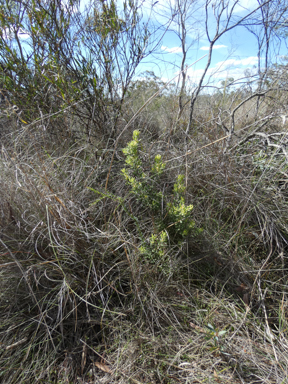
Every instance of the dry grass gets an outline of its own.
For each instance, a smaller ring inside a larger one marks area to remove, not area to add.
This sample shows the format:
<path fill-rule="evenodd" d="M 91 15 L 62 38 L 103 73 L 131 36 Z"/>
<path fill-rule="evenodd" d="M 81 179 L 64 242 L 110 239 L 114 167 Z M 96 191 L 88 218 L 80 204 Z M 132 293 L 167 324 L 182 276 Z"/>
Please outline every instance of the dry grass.
<path fill-rule="evenodd" d="M 174 122 L 164 130 L 158 126 L 154 109 L 145 111 L 121 138 L 116 149 L 102 144 L 102 138 L 95 138 L 92 146 L 84 137 L 76 141 L 71 128 L 64 140 L 55 139 L 50 130 L 44 130 L 36 124 L 18 130 L 11 127 L 12 137 L 7 136 L 0 157 L 0 213 L 1 227 L 0 244 L 1 304 L 0 353 L 0 375 L 2 383 L 162 383 L 285 383 L 288 375 L 287 332 L 287 199 L 282 181 L 286 176 L 286 157 L 281 148 L 270 147 L 264 152 L 262 140 L 251 138 L 239 146 L 221 139 L 219 128 L 213 132 L 213 103 L 211 98 L 211 114 L 205 113 L 197 131 L 192 132 L 188 140 L 180 128 L 174 131 Z M 161 154 L 167 165 L 160 186 L 165 196 L 170 194 L 178 174 L 186 174 L 186 202 L 194 204 L 193 219 L 204 232 L 197 237 L 190 237 L 181 246 L 171 245 L 169 253 L 172 268 L 169 276 L 160 272 L 155 265 L 141 259 L 139 249 L 142 239 L 148 239 L 156 220 L 133 196 L 120 172 L 124 165 L 124 156 L 121 150 L 131 138 L 131 131 L 136 125 L 142 132 L 142 160 L 147 169 L 156 154 Z M 244 122 L 253 131 L 262 118 L 261 114 Z M 275 120 L 272 116 L 265 127 L 266 132 L 275 132 Z M 178 126 L 185 122 L 185 114 Z M 61 127 L 61 116 L 56 127 Z"/>

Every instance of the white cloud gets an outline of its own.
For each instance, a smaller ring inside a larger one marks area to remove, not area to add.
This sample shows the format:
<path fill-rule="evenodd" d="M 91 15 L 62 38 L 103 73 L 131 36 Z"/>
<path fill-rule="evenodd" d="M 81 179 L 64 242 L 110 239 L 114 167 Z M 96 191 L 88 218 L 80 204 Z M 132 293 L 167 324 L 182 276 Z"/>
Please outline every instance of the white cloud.
<path fill-rule="evenodd" d="M 214 44 L 213 49 L 217 49 L 226 48 L 228 47 L 225 45 L 215 45 Z M 201 50 L 208 51 L 210 47 L 208 46 L 204 46 L 199 49 Z"/>
<path fill-rule="evenodd" d="M 26 31 L 21 28 L 20 29 L 18 32 L 19 37 L 23 39 L 26 39 L 30 37 L 30 36 Z"/>
<path fill-rule="evenodd" d="M 169 53 L 181 53 L 182 51 L 181 47 L 177 47 L 169 48 L 165 46 L 161 46 L 161 50 L 162 50 Z"/>
<path fill-rule="evenodd" d="M 259 6 L 259 4 L 257 0 L 240 0 L 238 4 L 236 5 L 234 9 L 235 13 L 240 13 L 246 11 L 250 12 L 254 9 L 258 8 Z"/>
<path fill-rule="evenodd" d="M 258 70 L 254 68 L 258 63 L 258 57 L 252 56 L 247 58 L 241 59 L 229 59 L 225 61 L 220 61 L 214 66 L 209 68 L 205 78 L 207 83 L 209 78 L 209 83 L 218 82 L 227 78 L 233 77 L 236 80 L 242 78 L 244 75 L 245 70 L 249 69 L 251 73 L 254 73 Z M 193 68 L 189 68 L 187 73 L 190 81 L 197 84 L 201 77 L 203 73 L 204 69 L 199 69 L 193 70 Z"/>
<path fill-rule="evenodd" d="M 220 69 L 226 69 L 238 66 L 250 66 L 257 65 L 258 63 L 258 57 L 254 56 L 252 56 L 247 58 L 241 59 L 229 59 L 225 61 L 221 61 L 217 63 L 215 67 Z"/>
<path fill-rule="evenodd" d="M 30 36 L 25 30 L 21 28 L 17 29 L 16 27 L 12 26 L 10 27 L 8 29 L 8 27 L 2 30 L 2 37 L 6 40 L 11 40 L 15 38 L 15 33 L 17 33 L 18 37 L 22 39 L 26 39 L 30 37 Z"/>

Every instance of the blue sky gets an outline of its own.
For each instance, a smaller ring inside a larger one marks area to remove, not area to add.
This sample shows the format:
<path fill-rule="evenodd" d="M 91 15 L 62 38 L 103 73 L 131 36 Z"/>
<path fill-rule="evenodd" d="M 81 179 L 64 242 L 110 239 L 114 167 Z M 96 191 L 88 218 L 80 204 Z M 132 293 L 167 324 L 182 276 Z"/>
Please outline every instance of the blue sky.
<path fill-rule="evenodd" d="M 216 42 L 213 51 L 211 65 L 206 78 L 206 83 L 218 85 L 220 81 L 231 77 L 238 79 L 243 77 L 245 70 L 255 73 L 258 66 L 258 52 L 257 39 L 244 26 L 238 26 L 225 34 Z M 151 57 L 146 60 L 147 64 L 142 64 L 140 68 L 145 68 L 153 71 L 165 81 L 174 77 L 178 70 L 182 58 L 180 40 L 172 30 L 178 28 L 172 24 L 170 27 L 170 31 L 165 34 L 160 48 L 152 63 Z M 192 26 L 187 38 L 188 45 L 191 43 L 186 62 L 190 65 L 199 58 L 208 53 L 209 45 L 205 29 L 205 17 L 204 6 L 198 6 L 197 10 L 192 14 L 191 21 Z M 257 0 L 239 0 L 234 10 L 234 16 L 239 19 L 243 17 L 259 6 Z M 208 56 L 207 56 L 188 69 L 189 80 L 193 83 L 197 83 L 206 65 Z M 168 0 L 159 0 L 154 7 L 157 14 L 154 18 L 154 22 L 165 25 L 168 19 L 162 15 L 168 11 Z M 286 55 L 286 46 L 283 44 L 282 48 L 275 50 L 275 46 L 271 51 L 271 62 L 275 63 L 281 61 L 281 56 Z M 213 38 L 215 29 L 215 23 L 213 18 L 210 13 L 208 28 L 209 33 Z M 170 0 L 173 6 L 174 0 Z M 262 56 L 260 61 L 264 62 Z M 236 1 L 229 1 L 232 4 Z M 146 10 L 146 17 L 148 13 Z"/>
<path fill-rule="evenodd" d="M 243 77 L 245 69 L 255 74 L 258 63 L 257 55 L 258 51 L 256 38 L 243 27 L 239 26 L 226 33 L 215 43 L 213 51 L 212 60 L 209 70 L 205 79 L 205 84 L 214 85 L 218 86 L 221 81 L 232 77 L 236 79 Z M 137 72 L 138 76 L 146 70 L 152 71 L 166 82 L 177 75 L 182 58 L 181 47 L 181 43 L 175 32 L 178 26 L 172 22 L 168 31 L 163 35 L 163 31 L 169 22 L 171 15 L 171 11 L 169 14 L 169 4 L 173 5 L 176 0 L 159 0 L 157 1 L 147 0 L 143 2 L 142 9 L 145 22 L 151 14 L 151 4 L 153 4 L 152 22 L 154 26 L 159 27 L 158 35 L 152 37 L 158 41 L 162 35 L 163 38 L 158 47 L 157 52 L 147 58 L 140 65 Z M 205 14 L 203 5 L 204 1 L 195 3 L 190 19 L 187 24 L 188 30 L 187 43 L 190 47 L 188 51 L 186 63 L 189 66 L 204 55 L 208 54 L 209 44 L 206 33 L 205 26 Z M 237 3 L 233 13 L 235 18 L 240 18 L 249 13 L 260 5 L 256 0 L 230 0 L 230 5 Z M 206 56 L 196 64 L 189 68 L 187 72 L 190 83 L 196 85 L 206 65 L 208 56 Z M 282 55 L 286 55 L 286 48 L 283 43 L 283 47 L 277 51 L 272 51 L 271 61 L 275 63 L 280 61 Z M 215 29 L 215 22 L 212 14 L 210 12 L 208 27 L 209 34 L 213 37 Z M 89 0 L 80 0 L 82 10 Z M 116 0 L 120 10 L 124 0 Z M 23 40 L 28 37 L 23 30 L 20 36 Z M 65 3 L 69 0 L 61 0 Z"/>

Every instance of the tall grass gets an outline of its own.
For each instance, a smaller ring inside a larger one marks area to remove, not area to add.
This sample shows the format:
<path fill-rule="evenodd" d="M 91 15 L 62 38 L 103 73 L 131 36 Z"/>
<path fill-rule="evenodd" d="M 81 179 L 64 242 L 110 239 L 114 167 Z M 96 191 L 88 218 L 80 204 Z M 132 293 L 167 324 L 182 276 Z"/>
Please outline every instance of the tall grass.
<path fill-rule="evenodd" d="M 198 383 L 284 383 L 287 378 L 287 289 L 286 285 L 287 251 L 287 216 L 285 132 L 276 116 L 269 115 L 268 106 L 247 117 L 247 103 L 237 113 L 235 138 L 228 142 L 224 127 L 216 123 L 215 114 L 220 114 L 219 95 L 199 97 L 194 130 L 188 138 L 184 133 L 187 116 L 183 113 L 179 122 L 165 119 L 177 96 L 169 94 L 148 105 L 114 145 L 105 142 L 100 134 L 89 141 L 70 109 L 52 119 L 47 130 L 37 121 L 29 125 L 5 115 L 8 132 L 4 136 L 0 160 L 1 175 L 0 202 L 0 266 L 1 282 L 0 375 L 2 383 Z M 121 171 L 128 163 L 123 150 L 132 139 L 132 132 L 136 127 L 141 132 L 140 167 L 145 176 L 141 181 L 155 187 L 161 198 L 157 213 L 137 195 Z M 173 188 L 180 173 L 185 177 L 185 206 L 193 205 L 191 220 L 203 232 L 184 236 L 170 230 L 182 220 L 165 223 L 173 196 Z M 159 242 L 154 262 L 143 255 L 143 244 L 151 245 L 151 235 L 158 237 L 162 230 L 168 235 L 165 241 L 165 261 L 169 260 L 169 270 L 160 267 L 162 261 Z M 155 181 L 151 172 L 156 155 L 160 155 L 166 168 Z M 265 136 L 252 135 L 262 123 L 264 111 L 269 117 L 261 131 Z M 131 106 L 132 96 L 125 106 L 128 121 L 136 112 Z M 269 136 L 274 146 L 265 144 L 266 137 L 277 132 L 283 135 Z M 159 122 L 161 116 L 167 123 L 165 130 Z M 227 101 L 224 108 L 236 108 Z M 161 219 L 166 225 L 159 231 Z M 256 106 L 249 101 L 251 111 Z"/>

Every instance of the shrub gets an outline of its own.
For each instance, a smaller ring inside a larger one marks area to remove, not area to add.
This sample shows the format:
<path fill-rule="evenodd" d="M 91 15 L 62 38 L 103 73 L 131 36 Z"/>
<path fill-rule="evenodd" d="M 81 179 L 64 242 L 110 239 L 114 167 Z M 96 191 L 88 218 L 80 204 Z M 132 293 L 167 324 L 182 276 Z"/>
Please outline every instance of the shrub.
<path fill-rule="evenodd" d="M 143 163 L 140 157 L 139 151 L 141 147 L 140 138 L 140 132 L 136 130 L 133 133 L 133 138 L 123 150 L 126 157 L 126 168 L 122 169 L 122 173 L 133 195 L 138 203 L 142 204 L 144 209 L 148 209 L 149 214 L 153 217 L 153 233 L 150 232 L 148 239 L 143 238 L 143 233 L 139 233 L 142 239 L 142 243 L 139 249 L 140 253 L 146 261 L 153 264 L 157 264 L 159 268 L 163 273 L 168 274 L 172 273 L 169 249 L 173 246 L 181 247 L 188 235 L 198 235 L 202 230 L 195 228 L 195 223 L 191 217 L 193 205 L 186 205 L 184 197 L 185 193 L 184 175 L 179 175 L 175 184 L 171 195 L 165 195 L 161 190 L 161 177 L 165 170 L 166 166 L 162 159 L 161 155 L 157 154 L 150 169 L 145 172 Z"/>

